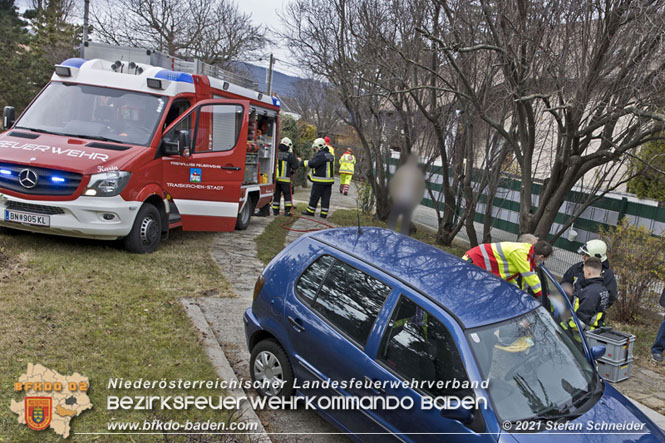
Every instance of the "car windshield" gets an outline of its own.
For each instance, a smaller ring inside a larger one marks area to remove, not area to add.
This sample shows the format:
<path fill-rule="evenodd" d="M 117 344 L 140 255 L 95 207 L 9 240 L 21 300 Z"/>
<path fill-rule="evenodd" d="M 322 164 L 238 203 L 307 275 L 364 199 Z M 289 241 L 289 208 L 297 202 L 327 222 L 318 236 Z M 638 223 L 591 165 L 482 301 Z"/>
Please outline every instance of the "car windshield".
<path fill-rule="evenodd" d="M 589 399 L 597 388 L 598 380 L 591 365 L 572 338 L 565 334 L 542 306 L 524 315 L 500 323 L 469 330 L 467 335 L 484 379 L 488 381 L 489 396 L 497 415 L 501 421 L 512 421 L 533 418 L 559 417 L 572 413 Z"/>
<path fill-rule="evenodd" d="M 168 100 L 164 97 L 143 93 L 86 85 L 57 82 L 51 82 L 19 119 L 15 127 L 40 132 L 147 146 L 150 142 Z"/>

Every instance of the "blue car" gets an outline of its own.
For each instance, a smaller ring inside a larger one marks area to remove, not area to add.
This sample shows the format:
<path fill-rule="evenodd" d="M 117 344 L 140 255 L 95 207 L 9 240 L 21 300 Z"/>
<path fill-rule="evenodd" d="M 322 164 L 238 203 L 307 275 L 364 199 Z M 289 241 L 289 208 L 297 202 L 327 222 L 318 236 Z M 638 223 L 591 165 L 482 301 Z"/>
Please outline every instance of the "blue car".
<path fill-rule="evenodd" d="M 302 407 L 311 407 L 356 441 L 427 441 L 527 442 L 543 440 L 593 442 L 664 442 L 665 434 L 626 398 L 597 374 L 595 361 L 605 349 L 589 347 L 584 337 L 568 320 L 577 321 L 561 288 L 544 268 L 540 270 L 545 295 L 541 302 L 491 274 L 452 255 L 408 237 L 384 229 L 363 227 L 325 230 L 303 236 L 278 254 L 260 275 L 255 288 L 253 305 L 244 314 L 246 338 L 251 355 L 250 372 L 262 395 L 311 400 Z"/>

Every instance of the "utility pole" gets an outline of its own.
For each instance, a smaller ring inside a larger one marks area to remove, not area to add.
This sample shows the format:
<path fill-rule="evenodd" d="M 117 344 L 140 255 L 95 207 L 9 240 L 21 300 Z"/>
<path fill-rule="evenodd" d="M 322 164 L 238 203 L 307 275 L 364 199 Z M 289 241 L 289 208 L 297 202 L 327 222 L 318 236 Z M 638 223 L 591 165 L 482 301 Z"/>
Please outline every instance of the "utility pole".
<path fill-rule="evenodd" d="M 269 96 L 271 93 L 272 73 L 274 60 L 272 52 L 270 55 L 267 85 L 267 90 L 266 94 Z"/>
<path fill-rule="evenodd" d="M 80 55 L 83 59 L 84 55 L 84 47 L 88 40 L 89 15 L 89 6 L 90 0 L 84 0 L 84 15 L 83 30 L 81 47 L 80 51 Z"/>

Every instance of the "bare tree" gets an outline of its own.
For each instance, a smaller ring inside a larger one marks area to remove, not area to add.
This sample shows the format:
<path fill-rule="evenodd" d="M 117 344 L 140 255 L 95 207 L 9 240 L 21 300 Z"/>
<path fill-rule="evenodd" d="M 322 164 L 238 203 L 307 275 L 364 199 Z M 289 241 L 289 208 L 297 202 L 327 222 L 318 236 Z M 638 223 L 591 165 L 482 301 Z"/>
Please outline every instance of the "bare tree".
<path fill-rule="evenodd" d="M 663 127 L 664 119 L 660 112 L 665 104 L 663 76 L 665 65 L 663 54 L 664 0 L 609 0 L 605 2 L 569 0 L 552 2 L 519 0 L 500 1 L 480 0 L 475 4 L 448 0 L 432 0 L 446 11 L 449 29 L 423 28 L 418 30 L 438 45 L 459 81 L 458 92 L 487 124 L 499 133 L 512 152 L 518 165 L 521 182 L 520 197 L 520 230 L 546 238 L 560 207 L 573 186 L 589 172 L 602 165 L 621 162 L 624 155 L 654 137 Z M 468 74 L 461 66 L 467 61 L 480 58 L 489 69 L 496 66 L 501 69 L 491 85 L 510 99 L 510 123 L 496 118 L 487 109 Z M 546 176 L 537 203 L 532 198 L 535 177 L 539 174 Z M 553 154 L 539 159 L 544 150 Z"/>
<path fill-rule="evenodd" d="M 333 88 L 326 83 L 312 79 L 301 79 L 297 81 L 294 90 L 296 91 L 289 96 L 284 98 L 288 103 L 292 111 L 301 115 L 303 120 L 313 124 L 317 129 L 317 136 L 323 136 L 333 133 L 335 128 L 341 123 L 341 116 L 343 112 L 343 107 Z"/>
<path fill-rule="evenodd" d="M 386 219 L 390 211 L 390 204 L 388 196 L 388 172 L 390 156 L 390 142 L 386 138 L 386 127 L 390 119 L 387 111 L 393 109 L 381 95 L 384 89 L 376 85 L 382 76 L 382 71 L 366 61 L 374 57 L 373 48 L 367 42 L 367 20 L 361 22 L 360 18 L 366 13 L 379 14 L 381 10 L 363 11 L 368 5 L 359 0 L 296 0 L 288 5 L 284 18 L 289 25 L 284 35 L 295 58 L 301 60 L 304 68 L 320 79 L 325 80 L 334 88 L 345 110 L 344 121 L 355 129 L 365 156 L 374 167 L 364 171 L 373 189 L 376 200 L 377 218 Z M 375 23 L 379 23 L 380 17 L 373 16 Z"/>
<path fill-rule="evenodd" d="M 93 5 L 91 16 L 95 31 L 100 38 L 109 43 L 154 49 L 172 55 L 195 57 L 209 63 L 225 67 L 240 56 L 259 52 L 267 41 L 265 28 L 251 24 L 251 16 L 239 12 L 237 5 L 229 0 L 108 0 Z"/>

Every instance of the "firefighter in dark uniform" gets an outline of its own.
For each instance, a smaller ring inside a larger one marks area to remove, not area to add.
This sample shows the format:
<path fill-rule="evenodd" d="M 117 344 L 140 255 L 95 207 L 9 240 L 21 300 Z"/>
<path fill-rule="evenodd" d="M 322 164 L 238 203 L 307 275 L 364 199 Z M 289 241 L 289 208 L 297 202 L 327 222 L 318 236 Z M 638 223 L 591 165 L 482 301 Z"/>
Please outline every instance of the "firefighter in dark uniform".
<path fill-rule="evenodd" d="M 308 178 L 313 182 L 308 208 L 301 214 L 306 215 L 314 216 L 320 198 L 321 200 L 321 207 L 320 218 L 326 218 L 329 211 L 332 185 L 334 184 L 334 164 L 335 158 L 329 151 L 327 144 L 323 138 L 317 138 L 314 142 L 312 147 L 317 152 L 311 160 L 302 162 L 303 166 L 313 169 Z"/>
<path fill-rule="evenodd" d="M 284 137 L 280 142 L 277 160 L 277 171 L 275 189 L 272 206 L 274 215 L 279 215 L 281 194 L 284 193 L 284 198 L 285 216 L 291 216 L 292 201 L 291 188 L 291 178 L 293 171 L 299 167 L 299 160 L 290 150 L 293 144 L 289 137 Z"/>

